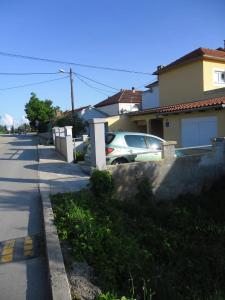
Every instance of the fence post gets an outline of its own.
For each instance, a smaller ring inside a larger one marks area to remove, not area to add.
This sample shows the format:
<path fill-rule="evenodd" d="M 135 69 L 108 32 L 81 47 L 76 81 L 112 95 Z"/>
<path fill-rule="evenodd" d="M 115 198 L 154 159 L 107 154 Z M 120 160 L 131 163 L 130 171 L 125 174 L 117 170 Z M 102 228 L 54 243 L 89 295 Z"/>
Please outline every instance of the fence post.
<path fill-rule="evenodd" d="M 74 161 L 73 152 L 73 148 L 72 131 L 72 126 L 68 126 L 64 127 L 64 132 L 66 143 L 66 161 L 68 162 L 72 162 Z"/>
<path fill-rule="evenodd" d="M 162 142 L 162 159 L 174 159 L 175 157 L 175 145 L 178 143 L 175 141 L 165 141 L 167 142 Z"/>
<path fill-rule="evenodd" d="M 105 124 L 104 126 L 105 120 L 102 118 L 95 118 L 89 121 L 90 127 L 91 148 L 91 167 L 101 170 L 105 169 L 106 165 L 105 143 Z"/>
<path fill-rule="evenodd" d="M 59 127 L 53 127 L 52 131 L 53 137 L 53 144 L 56 145 L 55 141 L 56 139 L 56 135 L 58 128 Z"/>

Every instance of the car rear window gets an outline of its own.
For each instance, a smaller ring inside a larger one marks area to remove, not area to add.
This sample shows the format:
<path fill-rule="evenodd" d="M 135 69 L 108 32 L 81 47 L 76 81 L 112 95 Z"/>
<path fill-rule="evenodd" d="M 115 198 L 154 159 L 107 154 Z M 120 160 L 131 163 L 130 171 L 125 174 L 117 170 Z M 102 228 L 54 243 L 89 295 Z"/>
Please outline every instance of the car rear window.
<path fill-rule="evenodd" d="M 140 135 L 125 135 L 124 137 L 127 145 L 130 147 L 141 148 L 147 148 L 146 142 L 145 141 L 145 137 Z"/>
<path fill-rule="evenodd" d="M 113 134 L 107 134 L 105 138 L 105 142 L 106 144 L 110 144 L 112 142 L 115 137 L 115 135 Z"/>

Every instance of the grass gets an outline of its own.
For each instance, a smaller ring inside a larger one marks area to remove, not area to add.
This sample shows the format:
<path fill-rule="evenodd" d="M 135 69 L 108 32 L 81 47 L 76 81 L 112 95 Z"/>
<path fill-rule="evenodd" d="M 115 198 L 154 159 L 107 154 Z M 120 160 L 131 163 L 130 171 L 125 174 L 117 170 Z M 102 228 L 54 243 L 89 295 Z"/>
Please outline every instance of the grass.
<path fill-rule="evenodd" d="M 156 203 L 147 182 L 143 180 L 140 184 L 139 191 L 133 198 L 123 202 L 118 201 L 116 196 L 113 192 L 113 183 L 109 174 L 99 171 L 92 176 L 90 189 L 74 193 L 56 195 L 52 197 L 55 220 L 61 241 L 66 241 L 70 243 L 74 259 L 78 261 L 86 260 L 93 268 L 96 276 L 96 283 L 105 293 L 99 298 L 108 300 L 119 299 L 125 295 L 129 298 L 122 299 L 166 300 L 170 299 L 211 300 L 220 300 L 225 299 L 225 218 L 224 179 L 217 183 L 212 190 L 198 197 L 188 196 L 170 202 Z"/>

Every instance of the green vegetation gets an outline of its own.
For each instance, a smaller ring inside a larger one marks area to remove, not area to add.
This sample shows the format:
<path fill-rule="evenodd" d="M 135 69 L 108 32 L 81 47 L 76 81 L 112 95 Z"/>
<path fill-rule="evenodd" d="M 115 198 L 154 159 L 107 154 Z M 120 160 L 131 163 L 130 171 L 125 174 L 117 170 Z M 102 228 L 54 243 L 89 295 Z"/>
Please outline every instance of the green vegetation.
<path fill-rule="evenodd" d="M 131 299 L 158 300 L 178 299 L 197 300 L 220 300 L 225 299 L 225 223 L 224 178 L 216 184 L 214 188 L 198 197 L 188 196 L 170 202 L 156 203 L 151 192 L 151 188 L 146 180 L 140 182 L 139 191 L 133 198 L 123 202 L 118 200 L 115 195 L 113 181 L 111 175 L 106 172 L 95 171 L 92 176 L 90 190 L 84 190 L 80 192 L 56 195 L 52 197 L 55 220 L 61 241 L 68 241 L 72 247 L 74 259 L 78 261 L 86 260 L 93 268 L 96 276 L 96 283 L 106 293 L 99 296 L 99 300 Z M 125 295 L 130 298 L 121 297 Z"/>
<path fill-rule="evenodd" d="M 7 129 L 6 126 L 4 126 L 0 125 L 0 133 L 7 133 Z"/>
<path fill-rule="evenodd" d="M 73 136 L 78 136 L 84 132 L 85 130 L 85 124 L 81 118 L 80 118 L 76 112 L 73 117 L 71 113 L 70 114 L 64 115 L 58 118 L 57 118 L 55 122 L 56 126 L 62 127 L 67 126 L 73 126 Z"/>
<path fill-rule="evenodd" d="M 25 111 L 31 127 L 33 129 L 38 129 L 39 132 L 42 132 L 49 131 L 49 129 L 56 116 L 56 114 L 59 109 L 58 107 L 53 107 L 52 102 L 51 100 L 41 100 L 37 97 L 35 93 L 31 93 L 31 96 L 29 101 L 25 106 Z"/>

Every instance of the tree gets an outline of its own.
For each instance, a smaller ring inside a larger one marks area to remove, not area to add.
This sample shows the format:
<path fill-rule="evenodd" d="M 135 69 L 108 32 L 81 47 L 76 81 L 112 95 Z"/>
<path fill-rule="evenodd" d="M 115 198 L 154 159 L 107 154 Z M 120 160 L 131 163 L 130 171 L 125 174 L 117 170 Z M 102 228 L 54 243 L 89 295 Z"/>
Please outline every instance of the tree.
<path fill-rule="evenodd" d="M 0 131 L 1 133 L 5 133 L 7 130 L 6 131 L 5 126 L 0 125 Z"/>
<path fill-rule="evenodd" d="M 30 125 L 29 125 L 25 123 L 23 124 L 22 124 L 17 128 L 19 129 L 17 129 L 19 133 L 24 133 L 32 131 L 31 130 Z"/>
<path fill-rule="evenodd" d="M 73 117 L 71 113 L 70 114 L 64 115 L 60 117 L 56 120 L 55 125 L 60 127 L 69 126 L 73 126 L 73 136 L 78 136 L 84 132 L 85 130 L 85 124 L 81 118 L 80 118 L 76 112 Z"/>
<path fill-rule="evenodd" d="M 56 111 L 60 108 L 56 107 L 53 107 L 53 102 L 50 100 L 41 100 L 37 97 L 35 93 L 31 93 L 31 96 L 29 101 L 25 106 L 25 111 L 28 119 L 30 123 L 30 125 L 33 129 L 37 128 L 39 132 L 40 131 L 47 131 L 48 128 L 49 130 L 49 126 L 53 121 L 56 115 Z"/>

